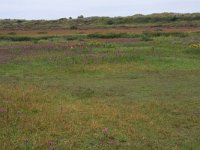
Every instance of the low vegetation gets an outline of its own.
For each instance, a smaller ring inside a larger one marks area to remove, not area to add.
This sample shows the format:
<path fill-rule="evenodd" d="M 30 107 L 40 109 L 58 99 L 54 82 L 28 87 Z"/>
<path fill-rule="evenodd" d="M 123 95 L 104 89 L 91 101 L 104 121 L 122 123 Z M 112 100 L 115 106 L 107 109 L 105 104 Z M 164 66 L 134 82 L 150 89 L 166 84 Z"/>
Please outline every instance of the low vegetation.
<path fill-rule="evenodd" d="M 161 13 L 163 14 L 159 14 L 143 15 L 139 14 L 131 16 L 125 17 L 116 17 L 112 18 L 108 17 L 90 17 L 86 18 L 85 19 L 83 15 L 78 16 L 77 19 L 72 19 L 71 16 L 68 20 L 67 18 L 63 18 L 56 20 L 28 20 L 30 21 L 24 20 L 12 20 L 8 19 L 4 20 L 0 20 L 0 28 L 3 29 L 51 29 L 64 28 L 69 29 L 74 25 L 80 28 L 94 28 L 99 27 L 103 28 L 106 27 L 110 28 L 118 26 L 128 26 L 126 27 L 133 26 L 161 26 L 159 27 L 166 26 L 194 26 L 199 26 L 200 20 L 200 13 L 185 14 L 173 13 Z"/>
<path fill-rule="evenodd" d="M 186 32 L 185 27 L 183 32 L 175 31 L 177 32 L 157 31 L 148 32 L 144 29 L 141 33 L 120 32 L 115 32 L 109 29 L 102 33 L 96 33 L 95 28 L 81 34 L 80 30 L 70 30 L 73 34 L 60 35 L 54 34 L 49 35 L 49 31 L 35 31 L 36 34 L 32 35 L 32 29 L 28 35 L 19 30 L 3 33 L 0 37 L 0 149 L 4 150 L 15 149 L 49 149 L 53 150 L 58 149 L 100 149 L 104 150 L 111 149 L 138 149 L 189 150 L 187 149 L 195 150 L 200 149 L 200 92 L 200 40 L 199 36 L 200 32 Z M 182 20 L 178 16 L 170 21 Z M 25 24 L 30 21 L 20 21 L 19 24 Z M 82 18 L 78 20 L 83 21 L 88 18 Z M 141 15 L 135 17 L 141 18 L 146 16 L 139 16 Z M 55 27 L 58 21 L 55 21 Z"/>

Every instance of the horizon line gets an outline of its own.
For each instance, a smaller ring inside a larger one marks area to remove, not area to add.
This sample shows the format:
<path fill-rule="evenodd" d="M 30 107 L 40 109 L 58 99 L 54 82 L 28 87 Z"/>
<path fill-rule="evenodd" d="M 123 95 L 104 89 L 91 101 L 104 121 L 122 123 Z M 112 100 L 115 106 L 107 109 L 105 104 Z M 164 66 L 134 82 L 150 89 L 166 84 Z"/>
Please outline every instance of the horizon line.
<path fill-rule="evenodd" d="M 199 14 L 200 12 L 195 12 L 195 11 L 193 12 L 163 12 L 147 13 L 136 13 L 131 15 L 113 16 L 109 15 L 111 16 L 103 16 L 105 15 L 101 16 L 100 15 L 98 16 L 85 16 L 82 14 L 79 15 L 75 17 L 68 16 L 69 17 L 61 17 L 54 19 L 47 19 L 43 18 L 33 19 L 17 18 L 0 18 L 0 20 L 17 20 L 32 21 L 42 20 L 49 21 L 54 20 L 67 19 L 70 20 L 70 19 L 69 18 L 71 17 L 72 19 L 71 20 L 80 19 L 80 18 L 77 17 L 82 16 L 85 18 L 91 18 L 95 17 L 100 18 L 111 18 L 124 17 L 128 17 L 140 15 L 143 16 L 153 15 L 160 14 Z"/>

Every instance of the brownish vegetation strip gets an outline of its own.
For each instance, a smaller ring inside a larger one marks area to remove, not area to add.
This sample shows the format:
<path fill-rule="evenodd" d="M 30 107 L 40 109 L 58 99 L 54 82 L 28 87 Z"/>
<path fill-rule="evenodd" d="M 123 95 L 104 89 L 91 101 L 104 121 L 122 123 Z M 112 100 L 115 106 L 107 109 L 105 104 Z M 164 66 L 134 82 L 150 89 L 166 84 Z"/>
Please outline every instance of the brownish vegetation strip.
<path fill-rule="evenodd" d="M 88 45 L 85 43 L 93 43 L 95 44 L 96 42 L 103 43 L 117 43 L 124 44 L 135 43 L 140 41 L 139 39 L 129 38 L 116 38 L 114 39 L 87 39 L 83 41 L 72 41 L 68 42 L 52 43 L 34 43 L 26 42 L 28 43 L 22 42 L 24 43 L 18 43 L 7 45 L 0 45 L 0 64 L 4 64 L 9 63 L 12 59 L 17 57 L 18 56 L 24 56 L 35 55 L 39 52 L 43 51 L 60 50 L 64 51 L 64 54 L 67 55 L 72 55 L 75 53 L 79 53 L 81 57 L 82 52 L 80 49 L 82 49 L 85 47 L 89 48 L 89 49 L 93 47 L 94 46 L 90 44 Z M 91 57 L 95 59 L 97 57 L 96 54 L 95 54 L 91 52 L 91 55 L 87 55 L 87 57 Z M 108 54 L 102 54 L 101 53 L 102 57 L 104 57 Z M 117 54 L 120 52 L 120 53 L 122 52 L 118 51 Z M 79 50 L 78 51 L 75 49 L 79 49 Z"/>
<path fill-rule="evenodd" d="M 0 64 L 4 64 L 8 62 L 9 58 L 10 60 L 12 55 L 11 52 L 4 50 L 0 50 Z"/>
<path fill-rule="evenodd" d="M 9 35 L 9 33 L 16 33 L 16 35 L 23 36 L 30 36 L 49 35 L 59 35 L 78 34 L 83 34 L 102 33 L 133 33 L 152 32 L 159 32 L 157 31 L 164 32 L 195 32 L 200 31 L 200 27 L 189 27 L 191 26 L 185 27 L 176 27 L 167 26 L 163 27 L 124 27 L 108 28 L 104 28 L 86 29 L 78 29 L 74 30 L 66 29 L 57 29 L 35 30 L 14 30 L 0 30 L 0 35 Z"/>
<path fill-rule="evenodd" d="M 68 42 L 64 43 L 64 42 L 62 43 L 55 43 L 57 44 L 53 43 L 27 43 L 10 45 L 2 46 L 1 44 L 0 49 L 1 50 L 38 50 L 43 49 L 43 50 L 47 49 L 45 50 L 56 49 L 60 49 L 75 48 L 75 47 L 79 48 L 83 47 L 83 43 L 81 42 Z"/>

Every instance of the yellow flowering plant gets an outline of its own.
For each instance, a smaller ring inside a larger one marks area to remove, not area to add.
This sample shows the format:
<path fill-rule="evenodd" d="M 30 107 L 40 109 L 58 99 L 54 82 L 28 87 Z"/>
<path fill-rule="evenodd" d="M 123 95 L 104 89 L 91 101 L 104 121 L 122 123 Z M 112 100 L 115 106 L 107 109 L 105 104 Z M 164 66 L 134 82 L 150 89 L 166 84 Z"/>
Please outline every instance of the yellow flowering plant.
<path fill-rule="evenodd" d="M 200 47 L 200 44 L 191 44 L 191 47 Z"/>

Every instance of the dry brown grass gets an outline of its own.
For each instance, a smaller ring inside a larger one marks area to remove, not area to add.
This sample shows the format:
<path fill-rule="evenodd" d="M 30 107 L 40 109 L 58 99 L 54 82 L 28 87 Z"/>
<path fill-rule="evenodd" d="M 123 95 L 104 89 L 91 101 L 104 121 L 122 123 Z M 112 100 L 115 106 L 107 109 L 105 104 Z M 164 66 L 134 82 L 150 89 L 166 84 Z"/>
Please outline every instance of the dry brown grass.
<path fill-rule="evenodd" d="M 63 35 L 82 34 L 88 34 L 99 33 L 103 34 L 110 33 L 137 33 L 148 32 L 159 31 L 160 27 L 117 27 L 115 28 L 104 28 L 86 29 L 79 29 L 75 30 L 65 29 L 44 30 L 7 30 L 9 31 L 4 30 L 0 30 L 0 34 L 3 35 L 7 35 L 11 32 L 13 32 L 17 34 L 15 35 L 22 36 L 32 36 L 51 35 Z M 175 27 L 165 26 L 167 27 L 162 27 L 162 32 L 193 32 L 200 31 L 200 27 L 180 27 Z M 41 34 L 43 31 L 46 34 Z M 39 32 L 40 34 L 38 34 Z"/>

